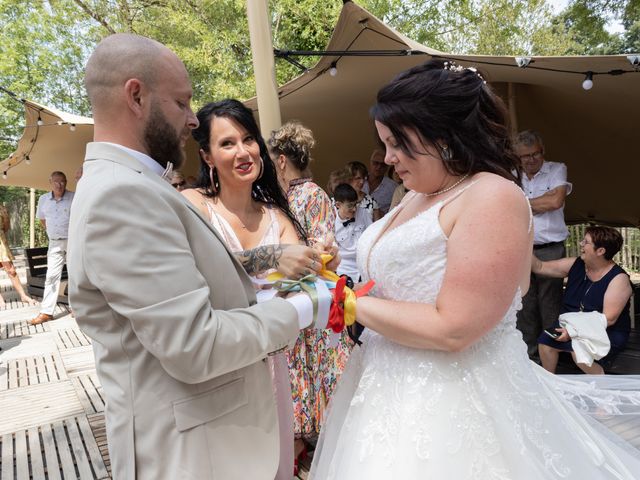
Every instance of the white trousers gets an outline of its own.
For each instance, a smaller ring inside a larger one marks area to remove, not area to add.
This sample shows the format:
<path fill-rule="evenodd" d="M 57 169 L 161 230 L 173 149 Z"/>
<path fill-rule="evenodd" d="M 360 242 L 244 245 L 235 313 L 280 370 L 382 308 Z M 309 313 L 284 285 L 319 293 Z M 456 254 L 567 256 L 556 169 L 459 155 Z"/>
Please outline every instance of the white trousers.
<path fill-rule="evenodd" d="M 44 292 L 40 312 L 44 314 L 53 315 L 59 293 L 62 271 L 66 260 L 67 246 L 67 239 L 50 240 L 47 255 L 47 269 Z"/>

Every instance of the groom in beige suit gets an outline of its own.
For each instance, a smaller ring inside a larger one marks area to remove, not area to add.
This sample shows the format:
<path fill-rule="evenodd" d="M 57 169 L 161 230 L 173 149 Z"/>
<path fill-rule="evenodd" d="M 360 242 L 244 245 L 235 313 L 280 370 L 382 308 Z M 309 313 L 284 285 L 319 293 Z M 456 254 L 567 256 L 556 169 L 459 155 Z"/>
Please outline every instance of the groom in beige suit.
<path fill-rule="evenodd" d="M 94 143 L 88 144 L 83 179 L 79 184 L 71 214 L 68 261 L 71 299 L 80 328 L 93 339 L 98 374 L 106 395 L 106 422 L 113 476 L 117 480 L 150 479 L 273 479 L 278 465 L 278 430 L 270 377 L 264 357 L 295 342 L 300 326 L 310 323 L 311 301 L 304 295 L 257 304 L 250 279 L 203 216 L 161 177 L 170 162 L 179 168 L 186 139 L 198 122 L 189 105 L 192 93 L 187 71 L 175 54 L 158 42 L 134 35 L 118 34 L 102 40 L 88 61 L 85 81 L 95 120 Z"/>

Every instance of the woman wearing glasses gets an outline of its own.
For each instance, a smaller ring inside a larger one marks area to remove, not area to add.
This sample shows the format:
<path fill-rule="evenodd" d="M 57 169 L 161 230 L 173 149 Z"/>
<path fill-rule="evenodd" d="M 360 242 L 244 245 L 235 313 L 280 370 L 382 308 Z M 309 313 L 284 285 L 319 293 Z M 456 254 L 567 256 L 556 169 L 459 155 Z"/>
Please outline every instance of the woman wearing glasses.
<path fill-rule="evenodd" d="M 608 366 L 624 348 L 629 337 L 630 327 L 630 297 L 632 292 L 628 274 L 611 259 L 621 249 L 623 242 L 622 234 L 610 227 L 592 226 L 586 229 L 584 239 L 580 242 L 581 252 L 580 257 L 570 257 L 544 262 L 533 256 L 532 269 L 534 273 L 550 277 L 561 278 L 569 277 L 562 303 L 561 313 L 572 312 L 589 312 L 596 311 L 605 315 L 607 319 L 607 332 L 612 348 L 607 355 L 590 366 L 576 362 L 579 368 L 589 374 L 604 374 L 603 366 Z M 538 340 L 540 357 L 544 368 L 550 372 L 555 373 L 560 351 L 571 352 L 575 362 L 571 338 L 566 330 L 556 321 L 554 328 L 560 335 L 554 339 L 543 331 Z"/>

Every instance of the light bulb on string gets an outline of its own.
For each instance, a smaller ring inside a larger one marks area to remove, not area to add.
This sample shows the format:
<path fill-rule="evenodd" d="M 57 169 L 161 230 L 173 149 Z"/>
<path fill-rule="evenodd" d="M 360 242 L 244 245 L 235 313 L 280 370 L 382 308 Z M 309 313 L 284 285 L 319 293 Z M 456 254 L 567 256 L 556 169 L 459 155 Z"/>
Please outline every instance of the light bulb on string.
<path fill-rule="evenodd" d="M 70 131 L 75 132 L 76 128 L 76 125 L 72 123 L 71 123 L 69 127 L 70 129 Z"/>
<path fill-rule="evenodd" d="M 38 117 L 37 124 L 38 126 L 42 126 L 44 124 L 43 119 L 42 121 L 40 114 Z"/>
<path fill-rule="evenodd" d="M 582 87 L 583 89 L 588 91 L 589 90 L 593 87 L 593 73 L 591 72 L 587 72 L 584 80 L 582 83 Z"/>
<path fill-rule="evenodd" d="M 27 165 L 31 165 L 31 160 L 29 155 L 26 155 L 25 158 L 25 162 Z"/>
<path fill-rule="evenodd" d="M 5 181 L 8 177 L 7 171 L 4 171 L 2 175 L 2 177 Z"/>
<path fill-rule="evenodd" d="M 329 74 L 333 77 L 335 77 L 337 74 L 338 73 L 337 66 L 336 62 L 333 62 L 329 70 Z"/>

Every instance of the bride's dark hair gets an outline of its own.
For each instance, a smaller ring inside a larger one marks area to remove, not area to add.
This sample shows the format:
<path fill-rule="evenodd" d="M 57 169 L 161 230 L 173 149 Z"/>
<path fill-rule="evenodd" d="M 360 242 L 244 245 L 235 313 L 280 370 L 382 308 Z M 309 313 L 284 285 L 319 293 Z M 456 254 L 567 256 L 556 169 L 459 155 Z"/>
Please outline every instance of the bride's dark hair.
<path fill-rule="evenodd" d="M 247 130 L 256 140 L 259 146 L 262 168 L 262 172 L 258 179 L 252 183 L 252 196 L 255 200 L 274 205 L 286 215 L 292 222 L 300 238 L 306 242 L 306 235 L 302 227 L 290 210 L 287 199 L 278 183 L 275 167 L 270 157 L 265 143 L 251 110 L 236 99 L 226 99 L 216 102 L 211 102 L 202 107 L 197 113 L 199 124 L 198 128 L 192 130 L 192 135 L 203 151 L 210 152 L 210 142 L 211 122 L 214 117 L 224 117 L 235 121 Z M 199 177 L 196 187 L 203 190 L 205 195 L 211 197 L 217 196 L 220 187 L 217 183 L 217 176 L 215 172 L 210 175 L 210 166 L 201 158 Z M 217 184 L 212 188 L 211 179 Z"/>
<path fill-rule="evenodd" d="M 442 60 L 432 60 L 404 72 L 378 92 L 377 103 L 370 109 L 373 118 L 390 129 L 402 150 L 413 159 L 419 145 L 412 145 L 407 135 L 407 130 L 412 130 L 441 153 L 444 165 L 448 172 L 455 175 L 473 174 L 484 171 L 491 172 L 520 183 L 520 163 L 512 148 L 511 140 L 507 126 L 507 112 L 502 101 L 475 70 L 463 68 Z M 450 155 L 443 155 L 442 144 L 448 147 Z"/>

